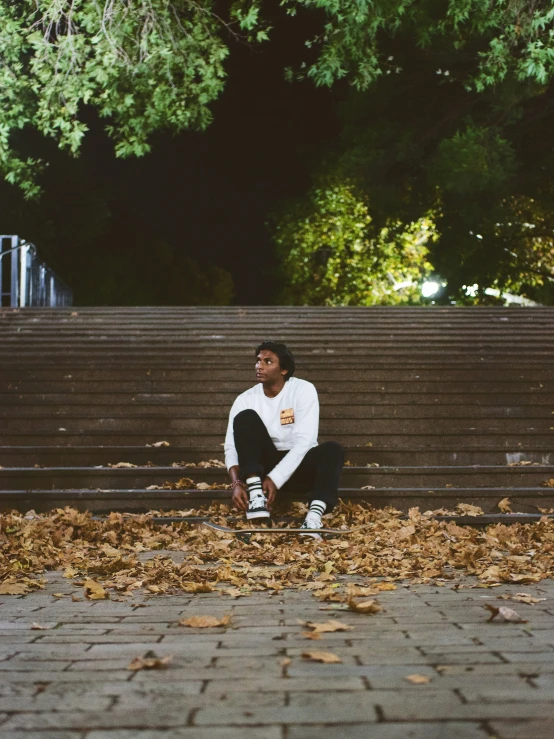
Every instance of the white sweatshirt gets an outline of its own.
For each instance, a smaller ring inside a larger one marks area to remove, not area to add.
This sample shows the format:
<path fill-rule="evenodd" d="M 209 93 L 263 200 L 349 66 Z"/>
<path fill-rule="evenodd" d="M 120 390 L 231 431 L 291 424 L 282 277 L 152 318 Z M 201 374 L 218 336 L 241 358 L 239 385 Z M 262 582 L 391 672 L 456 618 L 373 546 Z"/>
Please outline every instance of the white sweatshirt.
<path fill-rule="evenodd" d="M 277 450 L 289 450 L 288 454 L 267 474 L 275 484 L 278 489 L 282 487 L 297 469 L 308 450 L 318 444 L 319 405 L 317 391 L 312 383 L 292 376 L 277 396 L 270 398 L 264 394 L 262 382 L 237 397 L 231 408 L 224 447 L 226 465 L 228 469 L 238 464 L 238 457 L 234 441 L 233 421 L 236 415 L 243 410 L 251 409 L 257 412 L 266 427 Z"/>

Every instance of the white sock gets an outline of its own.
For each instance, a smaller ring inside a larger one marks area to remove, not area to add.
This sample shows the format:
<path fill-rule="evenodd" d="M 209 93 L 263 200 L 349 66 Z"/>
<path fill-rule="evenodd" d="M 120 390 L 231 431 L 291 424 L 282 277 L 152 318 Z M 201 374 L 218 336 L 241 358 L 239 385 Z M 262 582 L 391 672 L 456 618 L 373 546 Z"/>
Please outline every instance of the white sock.
<path fill-rule="evenodd" d="M 253 476 L 246 479 L 246 483 L 248 490 L 250 501 L 254 497 L 263 495 L 262 484 L 262 479 L 258 476 Z"/>
<path fill-rule="evenodd" d="M 325 512 L 327 506 L 325 502 L 317 499 L 311 502 L 308 514 L 312 516 L 317 516 L 320 522 L 322 516 Z"/>

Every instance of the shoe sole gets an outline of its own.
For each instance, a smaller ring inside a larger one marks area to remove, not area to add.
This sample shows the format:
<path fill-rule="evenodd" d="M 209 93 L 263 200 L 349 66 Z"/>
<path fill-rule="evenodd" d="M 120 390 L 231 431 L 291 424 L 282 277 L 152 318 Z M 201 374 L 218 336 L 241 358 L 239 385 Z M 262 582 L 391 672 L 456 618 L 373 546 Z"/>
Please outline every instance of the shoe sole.
<path fill-rule="evenodd" d="M 271 517 L 269 511 L 255 511 L 251 512 L 247 512 L 245 517 L 249 520 L 260 518 L 267 518 Z"/>

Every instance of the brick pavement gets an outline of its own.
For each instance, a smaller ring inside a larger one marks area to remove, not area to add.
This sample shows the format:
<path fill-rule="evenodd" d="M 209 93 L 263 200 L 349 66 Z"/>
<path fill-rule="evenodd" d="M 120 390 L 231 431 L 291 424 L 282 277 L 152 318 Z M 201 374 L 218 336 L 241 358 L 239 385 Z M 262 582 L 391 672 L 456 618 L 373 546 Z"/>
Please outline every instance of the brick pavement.
<path fill-rule="evenodd" d="M 554 582 L 480 589 L 468 578 L 457 591 L 447 582 L 431 585 L 406 585 L 378 597 L 385 610 L 374 616 L 319 610 L 321 604 L 307 591 L 284 591 L 278 594 L 261 593 L 236 600 L 214 594 L 155 596 L 135 595 L 125 601 L 74 601 L 67 595 L 58 599 L 52 593 L 83 594 L 57 572 L 47 574 L 47 589 L 24 596 L 0 596 L 0 735 L 6 739 L 155 739 L 161 736 L 197 739 L 373 739 L 550 739 L 554 734 Z M 353 631 L 324 634 L 319 641 L 306 640 L 300 620 L 324 621 L 333 617 L 354 627 Z M 188 629 L 178 626 L 177 619 L 192 615 L 233 613 L 228 628 Z M 158 656 L 173 655 L 172 663 L 164 670 L 132 672 L 126 668 L 131 660 L 153 649 Z M 487 623 L 486 603 L 514 607 L 529 623 Z M 329 650 L 343 659 L 341 664 L 318 664 L 301 657 L 305 650 Z M 497 599 L 498 594 L 524 592 L 547 599 L 534 606 Z M 429 677 L 429 683 L 416 685 L 405 679 L 410 673 Z M 33 621 L 50 628 L 31 631 Z"/>

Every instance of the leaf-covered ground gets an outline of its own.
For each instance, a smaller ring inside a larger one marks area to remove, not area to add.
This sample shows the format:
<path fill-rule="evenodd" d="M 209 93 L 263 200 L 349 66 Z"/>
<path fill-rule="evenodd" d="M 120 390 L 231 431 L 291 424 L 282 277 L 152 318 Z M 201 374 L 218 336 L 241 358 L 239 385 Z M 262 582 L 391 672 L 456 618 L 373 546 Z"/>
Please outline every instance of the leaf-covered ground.
<path fill-rule="evenodd" d="M 62 568 L 65 576 L 84 588 L 84 596 L 90 599 L 128 596 L 140 588 L 149 593 L 208 592 L 218 590 L 225 596 L 241 597 L 260 590 L 278 591 L 286 587 L 311 590 L 316 597 L 355 608 L 356 598 L 370 596 L 390 587 L 395 579 L 423 583 L 442 578 L 454 584 L 460 575 L 475 575 L 484 588 L 500 583 L 533 583 L 554 575 L 554 521 L 544 518 L 533 524 L 491 525 L 485 528 L 467 527 L 434 519 L 431 514 L 412 509 L 407 520 L 397 511 L 343 503 L 325 520 L 328 527 L 353 529 L 351 534 L 322 541 L 308 540 L 292 535 L 255 535 L 246 540 L 193 524 L 155 524 L 151 514 L 137 515 L 113 513 L 103 520 L 93 520 L 92 515 L 67 508 L 44 514 L 11 512 L 0 517 L 0 594 L 23 594 L 41 586 L 43 572 Z M 207 509 L 186 511 L 186 515 L 210 515 L 217 523 L 228 524 L 231 511 L 219 503 Z M 346 585 L 341 575 L 357 575 L 362 586 Z M 306 507 L 295 503 L 288 513 L 300 517 Z M 146 559 L 141 553 L 165 550 Z"/>

